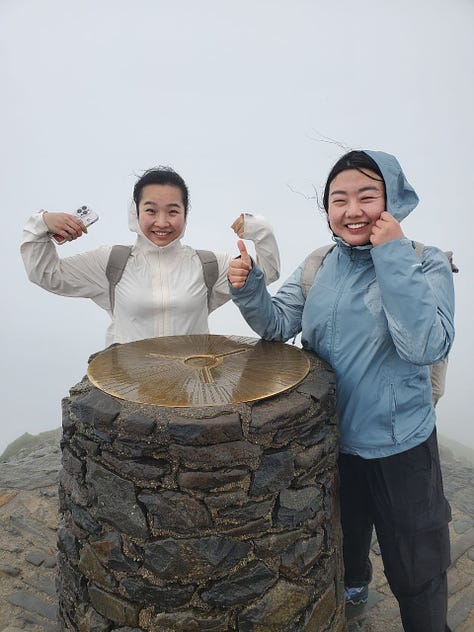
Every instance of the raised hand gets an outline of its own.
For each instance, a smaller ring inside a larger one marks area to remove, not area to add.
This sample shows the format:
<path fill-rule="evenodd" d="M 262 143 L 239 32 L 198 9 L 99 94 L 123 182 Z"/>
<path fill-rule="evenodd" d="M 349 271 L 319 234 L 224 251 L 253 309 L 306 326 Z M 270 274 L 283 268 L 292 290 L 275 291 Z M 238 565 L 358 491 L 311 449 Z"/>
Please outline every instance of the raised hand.
<path fill-rule="evenodd" d="M 48 231 L 54 234 L 58 234 L 67 241 L 75 240 L 83 234 L 88 232 L 86 227 L 81 220 L 72 215 L 65 213 L 57 213 L 43 212 L 43 219 L 48 229 Z"/>
<path fill-rule="evenodd" d="M 387 211 L 383 211 L 378 219 L 373 226 L 371 235 L 370 236 L 370 240 L 373 246 L 377 246 L 392 240 L 404 237 L 404 235 L 399 222 Z"/>
<path fill-rule="evenodd" d="M 228 280 L 235 289 L 241 289 L 245 284 L 249 273 L 252 268 L 252 261 L 242 240 L 238 240 L 237 245 L 240 253 L 240 257 L 232 260 L 229 266 L 228 273 Z"/>
<path fill-rule="evenodd" d="M 243 238 L 244 230 L 245 219 L 244 218 L 244 213 L 241 213 L 239 217 L 232 223 L 231 227 L 237 235 L 238 237 Z"/>

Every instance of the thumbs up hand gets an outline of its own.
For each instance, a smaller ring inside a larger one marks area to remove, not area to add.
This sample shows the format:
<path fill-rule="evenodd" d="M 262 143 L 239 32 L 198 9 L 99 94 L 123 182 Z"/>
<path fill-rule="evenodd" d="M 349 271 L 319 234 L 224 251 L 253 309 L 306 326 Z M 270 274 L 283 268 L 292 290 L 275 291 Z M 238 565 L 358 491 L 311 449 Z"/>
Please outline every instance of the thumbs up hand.
<path fill-rule="evenodd" d="M 239 289 L 243 287 L 247 279 L 249 273 L 252 268 L 252 261 L 242 240 L 238 240 L 237 244 L 240 254 L 240 258 L 233 259 L 229 265 L 228 276 L 229 281 L 234 288 Z"/>

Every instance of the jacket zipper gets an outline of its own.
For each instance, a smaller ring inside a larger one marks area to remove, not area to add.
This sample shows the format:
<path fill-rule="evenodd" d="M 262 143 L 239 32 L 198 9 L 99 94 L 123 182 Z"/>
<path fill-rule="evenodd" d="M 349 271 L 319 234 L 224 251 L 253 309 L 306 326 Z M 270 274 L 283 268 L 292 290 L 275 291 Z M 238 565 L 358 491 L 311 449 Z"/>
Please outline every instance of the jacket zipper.
<path fill-rule="evenodd" d="M 398 444 L 398 441 L 396 433 L 396 407 L 397 409 L 396 401 L 395 390 L 394 386 L 392 382 L 390 382 L 390 412 L 391 428 L 391 432 L 392 440 L 394 444 Z"/>
<path fill-rule="evenodd" d="M 336 318 L 338 306 L 340 299 L 347 284 L 347 281 L 352 270 L 354 266 L 354 259 L 353 254 L 351 251 L 350 260 L 350 264 L 349 264 L 344 277 L 341 283 L 340 288 L 336 296 L 333 307 L 332 314 L 331 325 L 332 333 L 331 337 L 330 356 L 331 362 L 334 362 L 334 352 L 336 329 Z"/>

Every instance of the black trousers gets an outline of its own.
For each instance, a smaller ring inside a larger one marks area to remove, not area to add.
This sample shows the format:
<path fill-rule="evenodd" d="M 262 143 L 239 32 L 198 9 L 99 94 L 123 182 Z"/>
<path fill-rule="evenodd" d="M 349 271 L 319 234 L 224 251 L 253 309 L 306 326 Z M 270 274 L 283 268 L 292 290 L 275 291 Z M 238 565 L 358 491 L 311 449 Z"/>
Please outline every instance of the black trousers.
<path fill-rule="evenodd" d="M 448 524 L 451 518 L 450 506 L 444 496 L 435 429 L 431 436 L 419 446 L 399 454 L 379 459 L 367 459 L 347 454 L 339 454 L 339 465 L 341 509 L 346 586 L 362 586 L 371 582 L 372 570 L 369 555 L 373 528 L 375 527 L 388 583 L 399 604 L 402 622 L 405 632 L 449 632 L 446 621 L 447 609 L 447 587 L 446 572 L 450 563 L 450 550 Z"/>

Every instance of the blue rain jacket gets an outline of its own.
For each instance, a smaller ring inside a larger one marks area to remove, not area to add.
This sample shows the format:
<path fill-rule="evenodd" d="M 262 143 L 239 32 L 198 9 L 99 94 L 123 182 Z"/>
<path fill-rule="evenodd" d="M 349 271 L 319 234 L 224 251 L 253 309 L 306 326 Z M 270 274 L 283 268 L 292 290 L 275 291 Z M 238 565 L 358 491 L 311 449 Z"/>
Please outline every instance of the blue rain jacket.
<path fill-rule="evenodd" d="M 315 352 L 332 366 L 336 376 L 337 409 L 340 429 L 340 451 L 368 458 L 380 458 L 405 451 L 423 442 L 432 433 L 436 416 L 432 403 L 429 365 L 440 361 L 448 354 L 454 338 L 454 292 L 451 268 L 446 256 L 439 248 L 425 246 L 421 263 L 410 239 L 402 238 L 376 246 L 351 247 L 336 237 L 336 247 L 326 256 L 305 301 L 300 284 L 304 261 L 272 298 L 266 289 L 261 271 L 254 265 L 243 288 L 230 290 L 234 301 L 251 327 L 264 339 L 286 341 L 301 332 L 302 347 Z M 418 197 L 406 179 L 397 160 L 385 152 L 365 151 L 377 162 L 384 177 L 388 211 L 399 221 L 403 220 L 418 203 Z"/>

